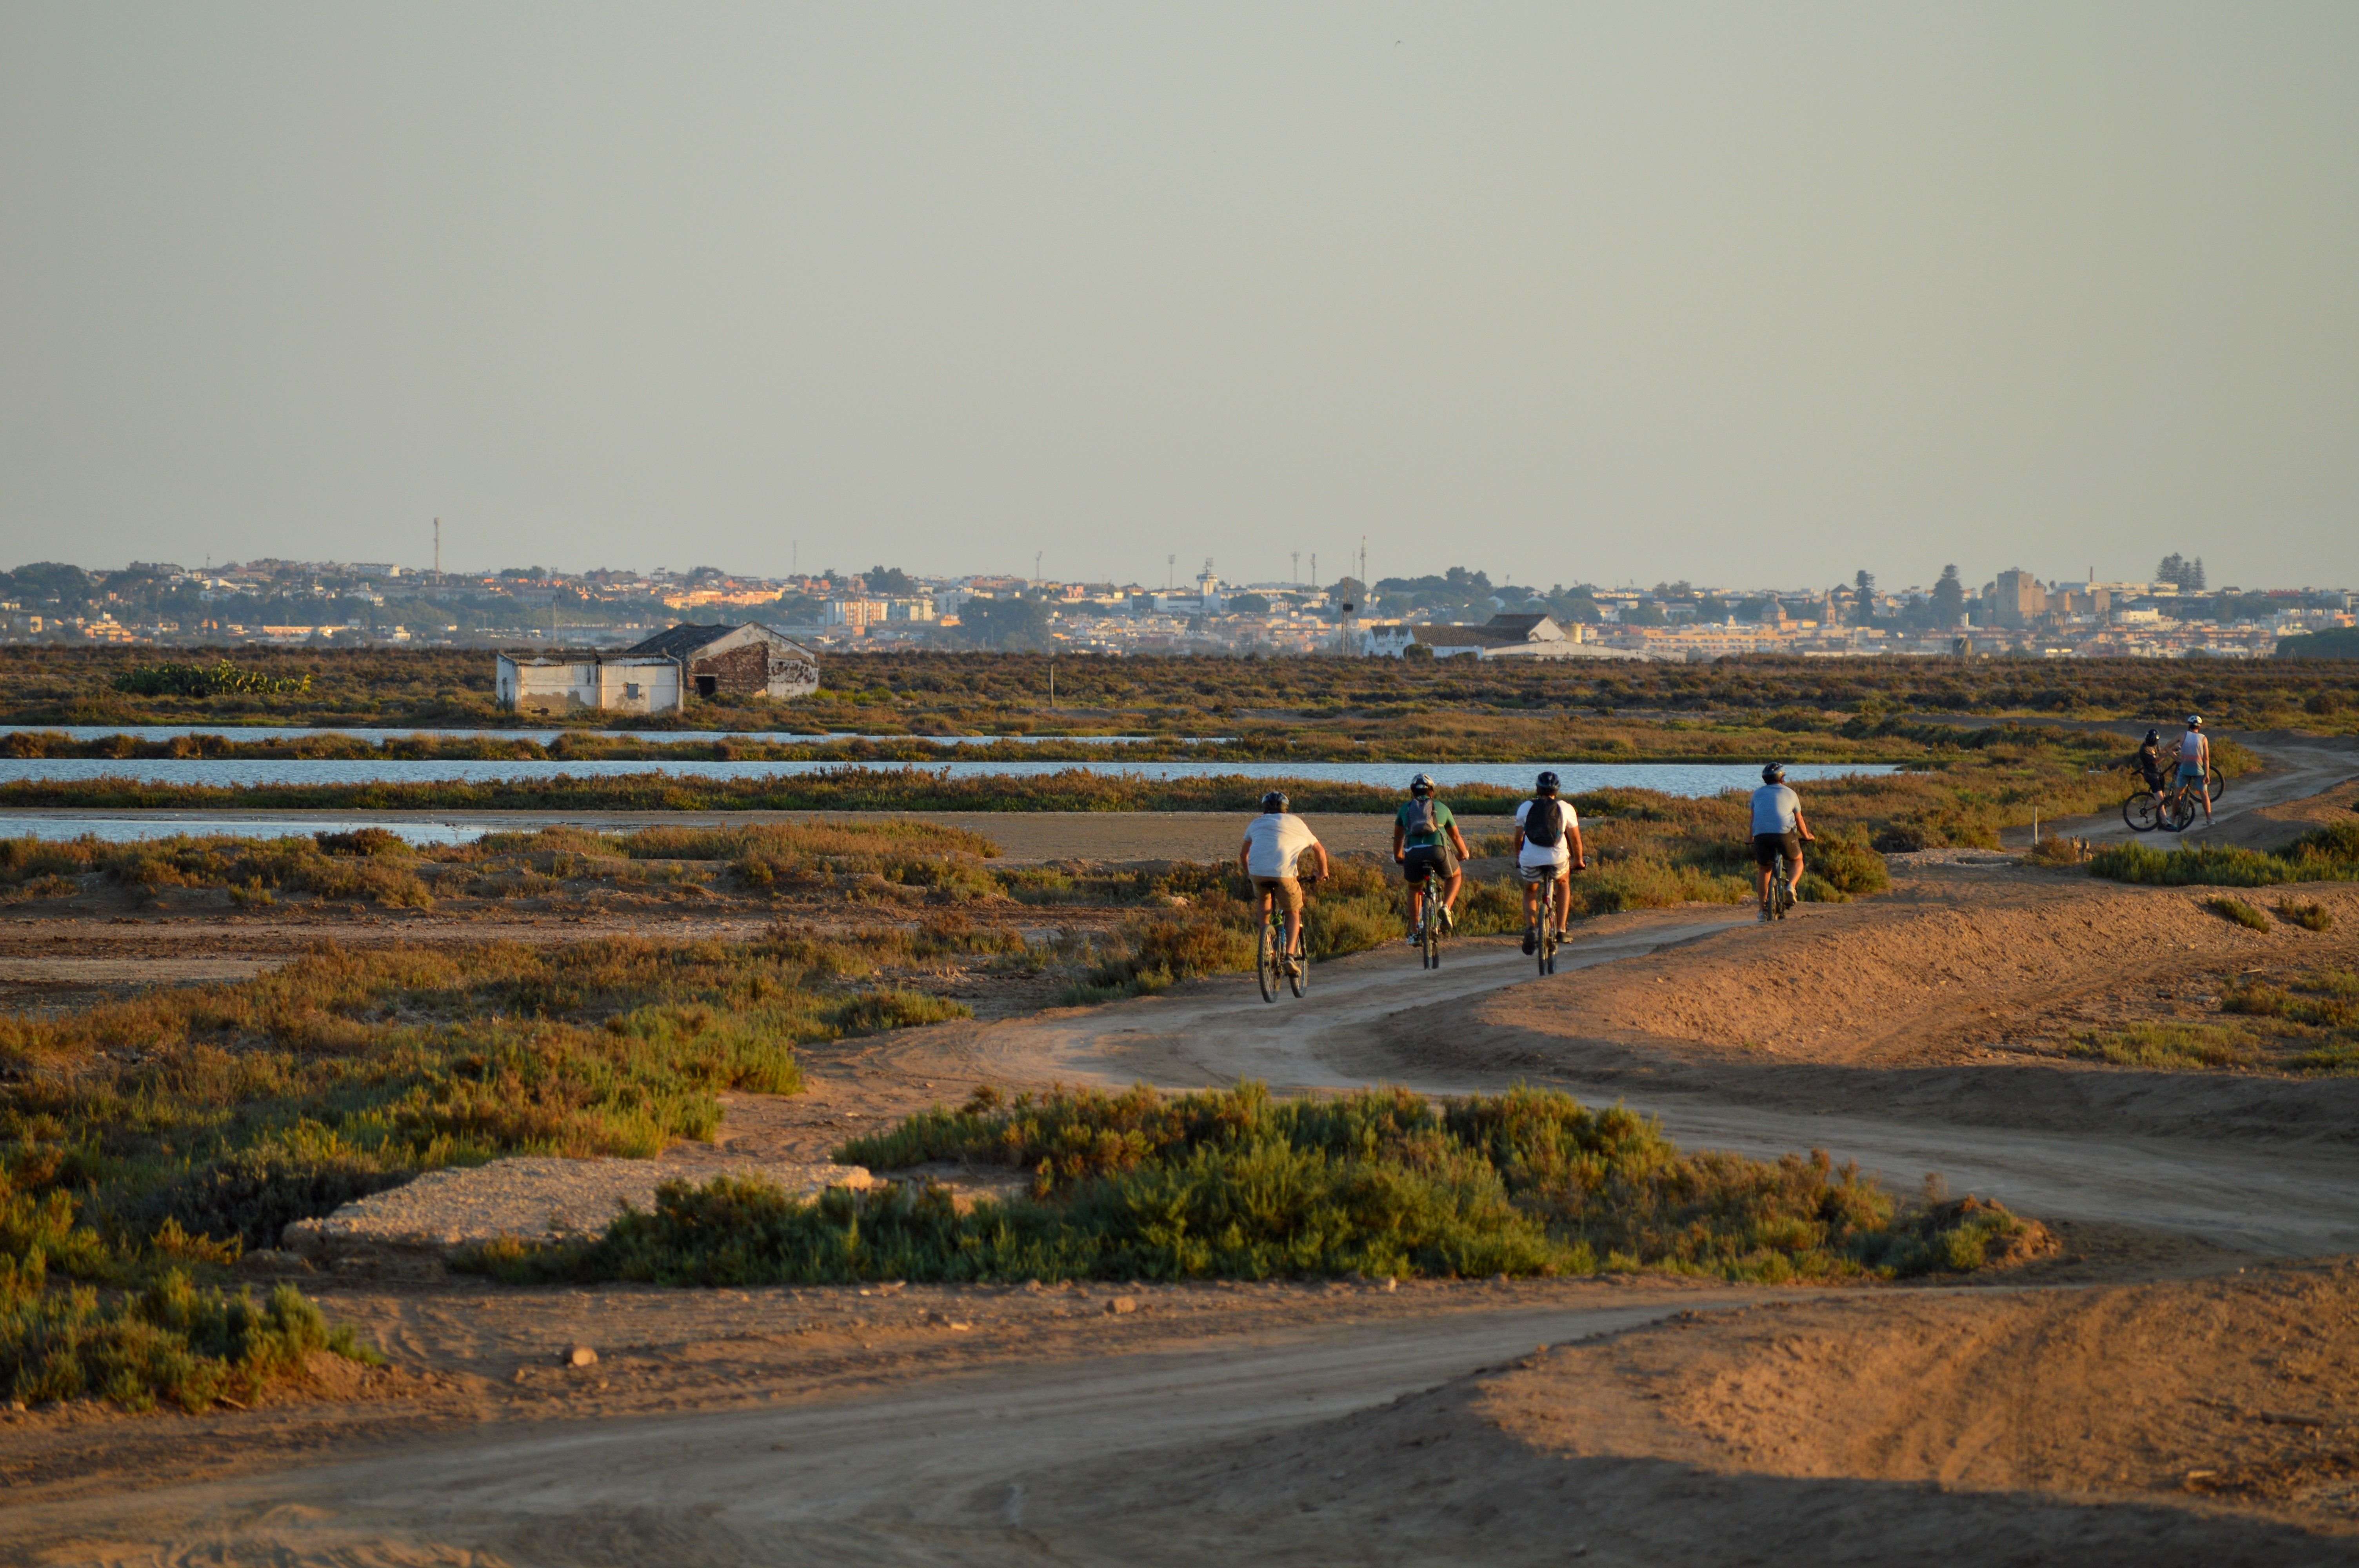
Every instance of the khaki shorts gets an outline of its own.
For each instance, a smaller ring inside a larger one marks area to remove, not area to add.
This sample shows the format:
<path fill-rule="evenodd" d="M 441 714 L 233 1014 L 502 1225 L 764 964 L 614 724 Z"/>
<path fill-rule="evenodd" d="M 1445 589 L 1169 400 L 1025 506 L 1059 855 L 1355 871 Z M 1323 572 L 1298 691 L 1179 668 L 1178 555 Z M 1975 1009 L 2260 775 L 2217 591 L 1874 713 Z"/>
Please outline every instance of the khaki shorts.
<path fill-rule="evenodd" d="M 1252 879 L 1256 894 L 1269 893 L 1274 895 L 1278 907 L 1289 914 L 1299 914 L 1304 903 L 1299 877 L 1266 878 L 1257 876 Z"/>

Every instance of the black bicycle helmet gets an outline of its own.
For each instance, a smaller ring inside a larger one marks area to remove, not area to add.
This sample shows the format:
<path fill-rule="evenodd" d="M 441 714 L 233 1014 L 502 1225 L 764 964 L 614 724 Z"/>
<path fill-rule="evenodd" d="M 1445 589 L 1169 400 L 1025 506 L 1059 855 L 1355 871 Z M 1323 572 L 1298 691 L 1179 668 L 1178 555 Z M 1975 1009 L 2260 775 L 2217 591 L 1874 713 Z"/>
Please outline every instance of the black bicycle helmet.
<path fill-rule="evenodd" d="M 2145 741 L 2151 743 L 2159 741 L 2161 738 L 2158 729 L 2148 729 L 2144 738 Z"/>
<path fill-rule="evenodd" d="M 1412 796 L 1429 795 L 1434 793 L 1437 787 L 1437 782 L 1430 773 L 1420 773 L 1413 777 L 1409 784 L 1409 792 Z"/>
<path fill-rule="evenodd" d="M 1560 787 L 1560 782 L 1558 774 L 1552 771 L 1546 771 L 1538 774 L 1536 784 L 1536 792 L 1541 795 L 1552 795 L 1557 794 Z"/>
<path fill-rule="evenodd" d="M 1262 798 L 1262 808 L 1265 813 L 1284 813 L 1289 808 L 1289 798 L 1284 792 L 1273 790 L 1266 794 Z"/>
<path fill-rule="evenodd" d="M 1765 765 L 1761 771 L 1761 776 L 1765 783 L 1773 784 L 1782 782 L 1786 770 L 1785 763 L 1773 762 Z"/>

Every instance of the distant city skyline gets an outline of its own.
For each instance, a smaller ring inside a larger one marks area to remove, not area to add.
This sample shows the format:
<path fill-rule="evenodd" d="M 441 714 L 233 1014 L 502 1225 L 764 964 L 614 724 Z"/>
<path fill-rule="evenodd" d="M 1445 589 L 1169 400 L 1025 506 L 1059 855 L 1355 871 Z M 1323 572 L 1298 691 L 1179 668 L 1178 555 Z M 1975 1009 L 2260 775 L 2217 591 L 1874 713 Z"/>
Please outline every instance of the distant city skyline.
<path fill-rule="evenodd" d="M 0 556 L 115 563 L 199 555 L 425 560 L 436 514 L 451 568 L 712 561 L 758 574 L 881 557 L 938 570 L 1153 583 L 1208 554 L 1244 581 L 1338 576 L 1364 537 L 1378 577 L 1477 561 L 1525 582 L 1921 580 L 1947 563 L 2133 578 L 2169 550 L 2205 555 L 2219 583 L 2359 580 L 2359 193 L 2347 162 L 2359 139 L 2359 6 L 1600 7 L 1547 5 L 935 8 L 326 8 L 265 0 L 163 9 L 96 0 L 0 12 Z"/>

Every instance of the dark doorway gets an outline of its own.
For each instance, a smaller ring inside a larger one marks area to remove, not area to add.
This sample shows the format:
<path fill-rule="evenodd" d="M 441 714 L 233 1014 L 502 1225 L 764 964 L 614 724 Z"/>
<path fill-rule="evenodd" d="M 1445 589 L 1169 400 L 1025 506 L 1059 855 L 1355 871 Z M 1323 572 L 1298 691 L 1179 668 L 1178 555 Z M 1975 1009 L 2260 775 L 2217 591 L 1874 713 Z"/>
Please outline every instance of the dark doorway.
<path fill-rule="evenodd" d="M 712 697 L 717 695 L 718 684 L 717 676 L 707 675 L 695 676 L 696 693 L 701 697 Z"/>

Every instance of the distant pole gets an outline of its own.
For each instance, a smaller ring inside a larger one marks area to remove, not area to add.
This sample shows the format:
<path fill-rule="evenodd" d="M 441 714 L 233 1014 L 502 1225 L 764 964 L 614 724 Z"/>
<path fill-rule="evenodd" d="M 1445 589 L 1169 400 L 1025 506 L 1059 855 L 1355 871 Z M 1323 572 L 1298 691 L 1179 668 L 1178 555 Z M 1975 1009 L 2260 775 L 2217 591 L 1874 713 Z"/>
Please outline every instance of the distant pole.
<path fill-rule="evenodd" d="M 1053 712 L 1056 705 L 1054 658 L 1052 654 L 1049 662 L 1049 705 Z"/>
<path fill-rule="evenodd" d="M 1035 572 L 1033 580 L 1036 587 L 1040 583 L 1041 563 L 1043 552 L 1036 550 L 1036 557 Z"/>
<path fill-rule="evenodd" d="M 1167 591 L 1170 591 L 1176 587 L 1176 554 L 1167 554 Z"/>
<path fill-rule="evenodd" d="M 1291 554 L 1292 567 L 1290 580 L 1299 589 L 1301 584 L 1300 569 L 1301 558 L 1301 552 L 1296 551 Z"/>
<path fill-rule="evenodd" d="M 433 568 L 435 576 L 439 579 L 441 574 L 440 563 L 440 520 L 438 516 L 433 523 Z"/>

